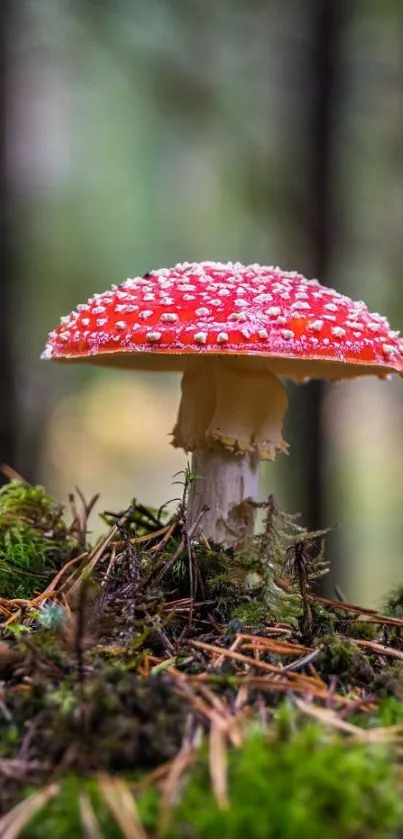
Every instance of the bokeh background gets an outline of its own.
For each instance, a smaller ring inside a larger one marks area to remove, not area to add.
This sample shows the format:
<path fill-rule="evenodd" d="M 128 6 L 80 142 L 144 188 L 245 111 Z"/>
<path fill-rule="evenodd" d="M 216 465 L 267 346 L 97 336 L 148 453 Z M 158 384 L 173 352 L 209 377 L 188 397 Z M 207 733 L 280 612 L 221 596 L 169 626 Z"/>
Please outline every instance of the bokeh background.
<path fill-rule="evenodd" d="M 315 276 L 388 316 L 395 329 L 403 325 L 403 4 L 397 0 L 269 0 L 2 0 L 0 57 L 1 119 L 0 457 L 30 481 L 41 481 L 64 502 L 76 484 L 86 496 L 101 492 L 98 510 L 125 508 L 133 496 L 155 507 L 178 494 L 171 477 L 185 465 L 185 457 L 168 445 L 179 396 L 179 377 L 103 370 L 84 366 L 59 367 L 38 360 L 47 332 L 78 303 L 129 276 L 185 260 L 217 259 L 274 264 Z M 328 541 L 333 570 L 328 585 L 339 584 L 348 599 L 379 606 L 386 591 L 403 578 L 403 381 L 397 378 L 387 383 L 370 379 L 328 386 L 316 383 L 289 389 L 291 406 L 286 425 L 292 453 L 263 469 L 262 497 L 272 491 L 289 511 L 300 511 L 309 527 L 339 525 Z M 95 533 L 101 526 L 95 514 L 92 524 Z"/>

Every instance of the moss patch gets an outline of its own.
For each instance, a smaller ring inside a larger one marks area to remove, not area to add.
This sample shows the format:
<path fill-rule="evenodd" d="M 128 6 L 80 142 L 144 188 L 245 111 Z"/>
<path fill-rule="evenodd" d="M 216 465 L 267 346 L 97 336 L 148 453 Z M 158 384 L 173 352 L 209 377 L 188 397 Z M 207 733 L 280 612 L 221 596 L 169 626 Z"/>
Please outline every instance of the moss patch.
<path fill-rule="evenodd" d="M 179 839 L 243 839 L 247 835 L 253 839 L 269 839 L 277 837 L 310 837 L 314 839 L 347 839 L 388 837 L 402 824 L 403 810 L 396 769 L 388 762 L 384 748 L 347 743 L 340 735 L 326 733 L 320 723 L 302 723 L 295 714 L 286 708 L 281 720 L 275 720 L 268 734 L 260 730 L 249 734 L 241 748 L 231 751 L 228 761 L 228 788 L 225 801 L 220 806 L 212 784 L 208 755 L 202 752 L 196 762 L 181 780 L 180 791 L 168 813 L 161 809 L 158 795 L 152 787 L 140 789 L 130 778 L 126 778 L 124 787 L 128 801 L 127 837 L 129 824 L 134 828 L 136 811 L 148 835 Z M 80 784 L 75 777 L 69 777 L 61 784 L 55 798 L 39 812 L 22 834 L 23 839 L 40 839 L 44 833 L 63 839 L 82 835 L 84 804 L 90 807 L 99 829 L 109 838 L 120 837 L 116 813 L 104 791 L 105 778 L 100 785 L 96 777 Z M 107 781 L 114 794 L 114 778 Z"/>
<path fill-rule="evenodd" d="M 39 486 L 30 486 L 21 481 L 13 481 L 0 489 L 0 596 L 4 598 L 28 598 L 44 589 L 46 584 L 69 557 L 75 543 L 65 524 L 61 505 L 56 502 Z"/>

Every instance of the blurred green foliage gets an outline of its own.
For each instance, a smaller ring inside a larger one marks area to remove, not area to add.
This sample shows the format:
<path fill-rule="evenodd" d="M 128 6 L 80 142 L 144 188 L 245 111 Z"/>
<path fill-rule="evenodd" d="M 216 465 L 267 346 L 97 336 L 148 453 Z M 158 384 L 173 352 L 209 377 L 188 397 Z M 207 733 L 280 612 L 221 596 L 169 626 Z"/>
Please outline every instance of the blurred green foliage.
<path fill-rule="evenodd" d="M 229 807 L 220 809 L 216 801 L 209 773 L 207 755 L 202 756 L 183 782 L 165 827 L 160 822 L 158 795 L 151 788 L 137 797 L 139 814 L 148 835 L 178 839 L 241 839 L 247 835 L 254 839 L 294 839 L 298 836 L 304 839 L 387 839 L 403 825 L 403 812 L 397 772 L 392 763 L 385 759 L 384 747 L 349 743 L 339 734 L 325 732 L 321 725 L 309 722 L 297 727 L 295 715 L 285 703 L 278 712 L 275 730 L 269 737 L 258 731 L 249 735 L 241 749 L 230 751 L 228 767 Z M 64 782 L 61 793 L 38 813 L 21 835 L 22 839 L 37 839 L 45 832 L 60 839 L 83 836 L 83 797 L 90 801 L 104 839 L 134 835 L 134 816 L 127 805 L 126 825 L 132 824 L 133 833 L 120 831 L 96 779 L 80 782 L 72 776 Z"/>

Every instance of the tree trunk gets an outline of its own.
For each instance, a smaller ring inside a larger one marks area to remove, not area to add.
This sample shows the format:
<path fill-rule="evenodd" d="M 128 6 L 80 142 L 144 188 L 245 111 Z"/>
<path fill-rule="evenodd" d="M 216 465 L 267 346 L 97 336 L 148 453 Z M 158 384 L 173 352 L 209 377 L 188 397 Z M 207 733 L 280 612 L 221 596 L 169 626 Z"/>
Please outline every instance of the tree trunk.
<path fill-rule="evenodd" d="M 15 330 L 13 315 L 15 260 L 12 212 L 11 187 L 8 169 L 7 138 L 9 82 L 9 62 L 8 58 L 10 33 L 12 33 L 12 16 L 13 6 L 18 0 L 3 0 L 0 4 L 0 227 L 1 231 L 0 236 L 0 464 L 6 463 L 16 467 L 17 437 L 17 413 L 13 345 L 13 337 Z"/>
<path fill-rule="evenodd" d="M 306 107 L 308 115 L 305 132 L 308 164 L 305 177 L 304 217 L 299 223 L 306 228 L 309 247 L 307 259 L 301 267 L 308 276 L 317 278 L 321 283 L 333 285 L 330 276 L 335 227 L 335 198 L 334 194 L 338 111 L 340 88 L 340 45 L 345 13 L 344 0 L 313 0 L 307 7 L 307 14 L 310 8 L 310 49 L 306 58 L 308 71 L 306 84 L 307 98 Z M 313 381 L 297 389 L 293 398 L 293 417 L 298 416 L 298 426 L 303 432 L 296 437 L 293 448 L 301 474 L 299 507 L 305 524 L 310 530 L 328 525 L 325 495 L 325 449 L 322 408 L 326 385 L 321 381 Z"/>

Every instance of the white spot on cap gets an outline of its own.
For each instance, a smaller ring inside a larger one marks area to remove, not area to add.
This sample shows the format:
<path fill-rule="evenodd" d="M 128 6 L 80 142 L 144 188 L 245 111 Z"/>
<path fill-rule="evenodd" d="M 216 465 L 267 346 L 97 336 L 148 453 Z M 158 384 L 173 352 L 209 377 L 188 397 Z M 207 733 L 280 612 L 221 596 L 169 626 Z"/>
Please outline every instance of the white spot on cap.
<path fill-rule="evenodd" d="M 338 310 L 338 308 L 336 304 L 332 303 L 328 303 L 324 305 L 324 309 L 329 310 L 327 311 L 337 312 Z"/>
<path fill-rule="evenodd" d="M 144 301 L 153 301 L 155 298 L 155 294 L 153 293 L 148 293 L 143 296 Z"/>
<path fill-rule="evenodd" d="M 127 325 L 125 321 L 118 321 L 115 323 L 115 327 L 120 330 L 122 330 L 126 329 Z"/>
<path fill-rule="evenodd" d="M 376 333 L 380 331 L 380 324 L 373 322 L 372 322 L 368 324 L 368 329 L 373 332 Z"/>
<path fill-rule="evenodd" d="M 255 298 L 255 301 L 260 303 L 264 303 L 268 302 L 272 300 L 272 295 L 268 293 L 260 293 L 262 294 L 258 294 Z"/>
<path fill-rule="evenodd" d="M 83 326 L 88 326 L 90 323 L 90 319 L 88 318 L 83 318 L 81 322 Z"/>
<path fill-rule="evenodd" d="M 309 329 L 314 331 L 318 331 L 318 333 L 322 329 L 324 324 L 323 320 L 318 319 L 309 324 Z"/>
<path fill-rule="evenodd" d="M 360 331 L 364 330 L 364 326 L 363 324 L 356 321 L 350 320 L 346 320 L 346 325 L 350 327 L 351 329 L 360 330 Z"/>
<path fill-rule="evenodd" d="M 266 312 L 267 315 L 275 317 L 281 314 L 281 307 L 277 306 L 272 306 L 267 309 Z"/>
<path fill-rule="evenodd" d="M 238 312 L 240 313 L 231 313 L 228 318 L 229 321 L 245 322 L 247 319 L 246 313 L 242 312 Z"/>
<path fill-rule="evenodd" d="M 210 310 L 208 308 L 204 307 L 201 307 L 195 310 L 195 314 L 199 316 L 205 316 L 210 314 Z"/>
<path fill-rule="evenodd" d="M 297 301 L 291 305 L 291 310 L 310 310 L 310 306 L 308 302 L 301 300 Z"/>
<path fill-rule="evenodd" d="M 227 342 L 229 338 L 228 333 L 224 332 L 220 332 L 217 336 L 217 342 L 220 343 Z"/>
<path fill-rule="evenodd" d="M 105 312 L 107 307 L 100 305 L 93 308 L 93 313 L 96 314 L 101 314 Z"/>
<path fill-rule="evenodd" d="M 169 312 L 167 313 L 163 313 L 160 318 L 161 321 L 166 322 L 175 322 L 179 320 L 179 318 L 178 314 Z"/>
<path fill-rule="evenodd" d="M 152 342 L 157 342 L 160 340 L 162 336 L 161 332 L 155 331 L 146 334 L 146 337 L 147 341 Z"/>
<path fill-rule="evenodd" d="M 389 344 L 384 343 L 383 345 L 382 343 L 382 350 L 385 355 L 390 355 L 394 353 L 395 351 L 395 347 Z"/>
<path fill-rule="evenodd" d="M 264 340 L 268 339 L 268 333 L 266 329 L 265 328 L 261 328 L 263 329 L 258 330 L 258 337 Z"/>
<path fill-rule="evenodd" d="M 144 319 L 144 320 L 149 318 L 149 317 L 153 315 L 153 311 L 151 310 L 144 310 L 139 313 L 139 318 Z"/>
<path fill-rule="evenodd" d="M 107 322 L 107 318 L 99 318 L 96 320 L 96 324 L 99 328 L 100 327 L 104 326 Z"/>
<path fill-rule="evenodd" d="M 335 326 L 337 327 L 333 327 L 331 331 L 333 336 L 340 338 L 344 337 L 346 333 L 346 331 L 343 327 Z"/>
<path fill-rule="evenodd" d="M 194 341 L 198 343 L 205 344 L 208 336 L 206 332 L 200 331 L 194 335 Z"/>
<path fill-rule="evenodd" d="M 282 329 L 281 332 L 282 337 L 286 340 L 292 340 L 295 336 L 295 332 L 294 334 L 293 330 L 287 329 Z"/>
<path fill-rule="evenodd" d="M 236 299 L 234 302 L 234 306 L 241 308 L 247 308 L 249 307 L 249 303 L 246 300 L 242 299 Z"/>

